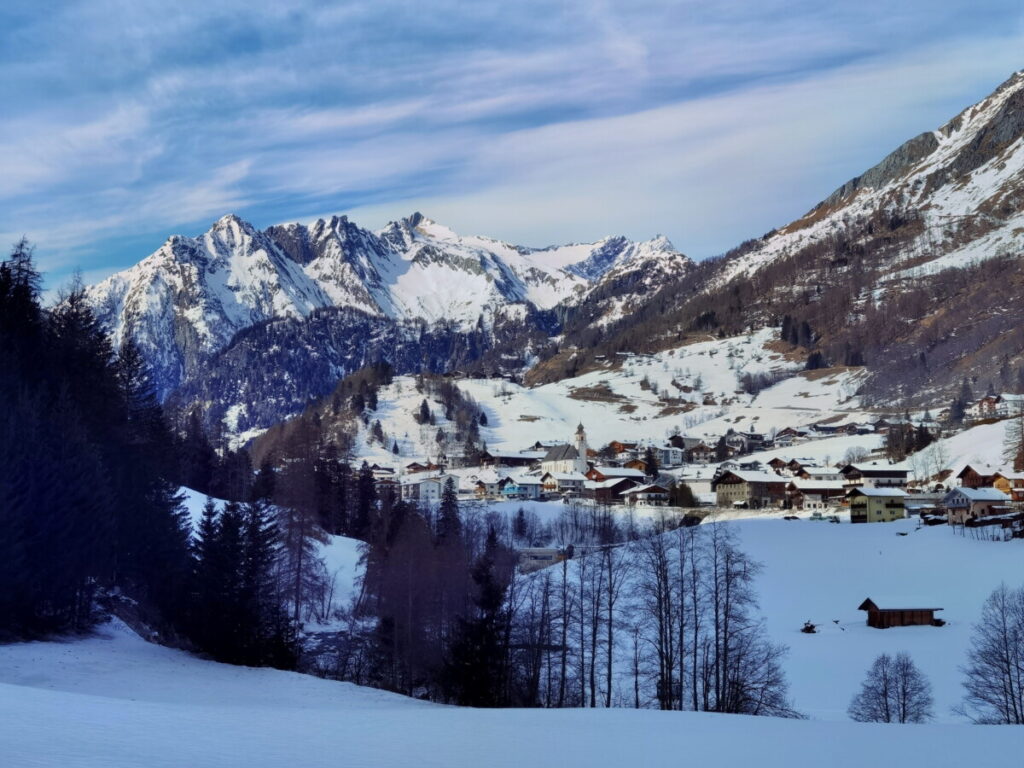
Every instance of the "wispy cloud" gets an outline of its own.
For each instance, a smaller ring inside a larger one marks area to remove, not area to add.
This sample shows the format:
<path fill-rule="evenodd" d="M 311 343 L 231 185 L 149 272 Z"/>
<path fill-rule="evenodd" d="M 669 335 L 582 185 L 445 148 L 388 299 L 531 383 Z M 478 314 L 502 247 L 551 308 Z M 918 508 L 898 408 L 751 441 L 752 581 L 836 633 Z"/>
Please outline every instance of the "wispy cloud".
<path fill-rule="evenodd" d="M 329 6 L 315 0 L 288 3 L 77 0 L 47 11 L 27 0 L 0 8 L 0 99 L 7 107 L 0 120 L 0 236 L 27 233 L 39 243 L 42 264 L 58 276 L 76 263 L 93 275 L 135 261 L 172 231 L 195 231 L 230 209 L 264 224 L 320 211 L 353 210 L 372 221 L 401 215 L 416 205 L 458 227 L 534 243 L 596 237 L 615 230 L 644 237 L 663 230 L 684 250 L 706 255 L 797 214 L 896 142 L 947 117 L 1019 67 L 1024 15 L 1018 0 L 986 3 L 864 0 L 857 4 L 823 4 L 806 0 L 740 1 L 579 0 L 555 4 L 533 0 L 513 4 L 384 0 Z"/>

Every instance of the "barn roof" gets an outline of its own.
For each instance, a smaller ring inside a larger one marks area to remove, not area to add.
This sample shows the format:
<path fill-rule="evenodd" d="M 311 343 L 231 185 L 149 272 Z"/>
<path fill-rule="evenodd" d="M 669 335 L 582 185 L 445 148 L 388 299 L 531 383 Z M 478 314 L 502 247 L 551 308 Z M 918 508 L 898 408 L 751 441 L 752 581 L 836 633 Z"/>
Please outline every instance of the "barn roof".
<path fill-rule="evenodd" d="M 911 610 L 925 610 L 938 611 L 944 609 L 939 607 L 933 607 L 928 600 L 917 597 L 909 596 L 896 597 L 882 595 L 876 600 L 867 598 L 858 606 L 858 610 L 873 610 L 888 611 Z"/>

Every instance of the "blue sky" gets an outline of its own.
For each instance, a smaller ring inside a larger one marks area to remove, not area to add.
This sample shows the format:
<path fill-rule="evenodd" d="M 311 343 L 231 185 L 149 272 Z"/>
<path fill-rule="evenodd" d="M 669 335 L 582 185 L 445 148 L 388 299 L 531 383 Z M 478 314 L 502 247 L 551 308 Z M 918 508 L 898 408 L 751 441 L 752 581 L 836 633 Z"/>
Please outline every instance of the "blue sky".
<path fill-rule="evenodd" d="M 198 234 L 227 211 L 262 225 L 346 212 L 364 226 L 376 227 L 417 210 L 466 233 L 486 234 L 529 245 L 596 239 L 612 232 L 640 239 L 666 233 L 680 249 L 700 259 L 795 218 L 904 140 L 944 122 L 1024 66 L 1024 2 L 861 1 L 836 3 L 777 0 L 535 2 L 308 2 L 99 0 L 60 2 L 7 0 L 0 13 L 0 243 L 12 242 L 24 233 L 34 240 L 51 289 L 78 267 L 90 282 L 142 259 L 173 233 Z"/>

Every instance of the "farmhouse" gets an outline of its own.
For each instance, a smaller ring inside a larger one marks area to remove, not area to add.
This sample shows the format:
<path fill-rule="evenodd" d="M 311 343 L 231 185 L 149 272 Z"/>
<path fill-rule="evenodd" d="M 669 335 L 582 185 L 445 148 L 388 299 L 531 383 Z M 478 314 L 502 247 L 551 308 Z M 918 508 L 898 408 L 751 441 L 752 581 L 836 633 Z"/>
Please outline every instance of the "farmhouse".
<path fill-rule="evenodd" d="M 1024 502 L 1024 472 L 1019 472 L 1008 470 L 1001 470 L 993 475 L 993 487 L 1008 495 L 1013 502 Z"/>
<path fill-rule="evenodd" d="M 961 487 L 950 490 L 943 499 L 943 504 L 947 511 L 947 520 L 950 524 L 962 525 L 974 520 L 995 515 L 1005 514 L 1010 511 L 1010 499 L 1007 495 L 995 488 L 979 488 Z"/>
<path fill-rule="evenodd" d="M 547 472 L 542 475 L 541 480 L 544 493 L 559 493 L 577 495 L 582 495 L 587 478 L 583 474 L 574 472 L 562 473 L 557 473 Z"/>
<path fill-rule="evenodd" d="M 891 488 L 906 489 L 909 468 L 904 464 L 887 464 L 875 462 L 868 463 L 848 464 L 839 470 L 847 487 L 878 488 Z"/>
<path fill-rule="evenodd" d="M 845 488 L 840 480 L 814 480 L 795 478 L 786 485 L 786 491 L 792 507 L 796 509 L 822 509 L 828 507 L 833 502 L 842 498 L 845 492 Z"/>
<path fill-rule="evenodd" d="M 786 480 L 772 472 L 742 470 L 736 469 L 723 471 L 712 483 L 712 489 L 716 495 L 716 501 L 719 506 L 736 506 L 745 505 L 751 508 L 761 508 L 781 505 L 785 498 Z"/>
<path fill-rule="evenodd" d="M 998 471 L 997 467 L 981 464 L 967 464 L 956 477 L 962 487 L 975 488 L 988 487 L 992 487 Z"/>
<path fill-rule="evenodd" d="M 848 491 L 846 497 L 850 503 L 851 523 L 891 522 L 905 517 L 905 502 L 907 494 L 902 489 L 890 488 L 854 487 Z"/>
<path fill-rule="evenodd" d="M 623 494 L 639 485 L 634 479 L 620 477 L 599 481 L 588 480 L 584 486 L 584 497 L 589 498 L 600 504 L 618 504 L 623 502 Z"/>
<path fill-rule="evenodd" d="M 627 504 L 642 506 L 665 506 L 668 504 L 669 490 L 663 486 L 657 485 L 646 485 L 631 489 L 622 494 L 623 498 Z"/>
<path fill-rule="evenodd" d="M 645 476 L 642 470 L 625 467 L 593 466 L 585 474 L 588 479 L 596 482 L 600 482 L 612 479 L 628 478 L 639 482 L 643 481 Z"/>
<path fill-rule="evenodd" d="M 940 623 L 934 616 L 935 612 L 944 609 L 935 607 L 895 607 L 902 605 L 913 605 L 912 601 L 890 601 L 880 600 L 881 604 L 893 607 L 881 608 L 876 602 L 869 598 L 863 601 L 857 610 L 863 610 L 867 612 L 867 625 L 876 628 L 883 629 L 893 627 L 926 625 L 936 625 Z"/>

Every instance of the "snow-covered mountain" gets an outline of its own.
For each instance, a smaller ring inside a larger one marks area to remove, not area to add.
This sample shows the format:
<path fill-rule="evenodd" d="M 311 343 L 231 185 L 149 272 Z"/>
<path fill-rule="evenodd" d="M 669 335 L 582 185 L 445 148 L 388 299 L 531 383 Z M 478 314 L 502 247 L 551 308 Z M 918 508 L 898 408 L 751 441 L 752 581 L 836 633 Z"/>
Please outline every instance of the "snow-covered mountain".
<path fill-rule="evenodd" d="M 809 247 L 847 240 L 870 242 L 902 229 L 899 248 L 885 266 L 886 275 L 894 279 L 920 276 L 1002 255 L 1019 253 L 1024 243 L 1024 69 L 1010 77 L 990 95 L 938 128 L 910 139 L 865 173 L 845 183 L 801 218 L 764 237 L 754 248 L 731 260 L 713 282 L 718 285 L 738 277 L 748 277 L 781 258 L 798 254 Z"/>
<path fill-rule="evenodd" d="M 181 383 L 209 356 L 225 348 L 238 332 L 268 320 L 306 318 L 318 310 L 345 309 L 397 321 L 439 322 L 460 332 L 490 326 L 497 320 L 524 319 L 532 312 L 576 305 L 596 290 L 619 285 L 618 295 L 630 291 L 627 275 L 652 271 L 663 278 L 685 273 L 693 264 L 663 237 L 640 243 L 613 236 L 594 243 L 531 249 L 480 236 L 462 236 L 418 213 L 375 232 L 364 230 L 343 216 L 317 220 L 310 225 L 286 224 L 261 231 L 234 215 L 224 216 L 200 237 L 174 236 L 148 258 L 88 289 L 88 295 L 118 344 L 127 333 L 137 342 L 154 368 L 163 395 Z"/>

